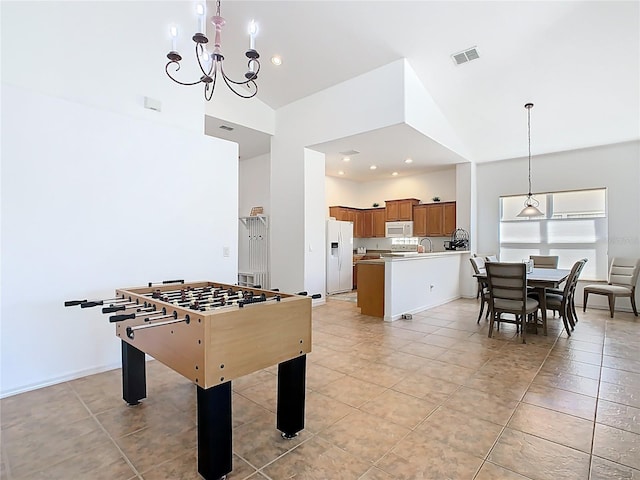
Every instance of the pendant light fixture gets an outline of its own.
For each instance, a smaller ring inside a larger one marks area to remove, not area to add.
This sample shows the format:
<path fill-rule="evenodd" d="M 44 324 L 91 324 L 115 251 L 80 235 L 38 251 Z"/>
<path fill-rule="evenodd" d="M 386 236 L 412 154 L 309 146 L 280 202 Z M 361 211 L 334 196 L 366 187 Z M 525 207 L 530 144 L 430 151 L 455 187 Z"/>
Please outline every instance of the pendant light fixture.
<path fill-rule="evenodd" d="M 533 196 L 531 190 L 531 130 L 530 113 L 534 103 L 528 103 L 523 106 L 527 109 L 528 127 L 528 184 L 529 186 L 527 198 L 525 201 L 523 210 L 516 216 L 520 217 L 537 217 L 546 215 L 538 209 L 539 203 Z"/>

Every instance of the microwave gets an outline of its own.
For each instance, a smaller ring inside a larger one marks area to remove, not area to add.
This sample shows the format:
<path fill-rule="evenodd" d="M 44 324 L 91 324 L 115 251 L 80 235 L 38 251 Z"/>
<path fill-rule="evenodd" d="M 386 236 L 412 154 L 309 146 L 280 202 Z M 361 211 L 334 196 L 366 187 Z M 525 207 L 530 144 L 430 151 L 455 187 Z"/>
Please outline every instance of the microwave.
<path fill-rule="evenodd" d="M 385 237 L 389 238 L 408 237 L 413 237 L 413 221 L 397 221 L 395 222 L 385 222 Z"/>

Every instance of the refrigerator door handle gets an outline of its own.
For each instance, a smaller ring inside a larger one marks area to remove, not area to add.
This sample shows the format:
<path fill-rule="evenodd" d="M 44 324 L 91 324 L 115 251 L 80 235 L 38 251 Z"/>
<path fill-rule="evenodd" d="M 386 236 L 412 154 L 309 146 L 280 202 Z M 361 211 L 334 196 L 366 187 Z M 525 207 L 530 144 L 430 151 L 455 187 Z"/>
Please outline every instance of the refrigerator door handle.
<path fill-rule="evenodd" d="M 341 268 L 341 264 L 342 258 L 341 260 L 342 254 L 341 256 L 342 246 L 342 233 L 339 229 L 338 234 L 338 270 L 342 269 Z"/>

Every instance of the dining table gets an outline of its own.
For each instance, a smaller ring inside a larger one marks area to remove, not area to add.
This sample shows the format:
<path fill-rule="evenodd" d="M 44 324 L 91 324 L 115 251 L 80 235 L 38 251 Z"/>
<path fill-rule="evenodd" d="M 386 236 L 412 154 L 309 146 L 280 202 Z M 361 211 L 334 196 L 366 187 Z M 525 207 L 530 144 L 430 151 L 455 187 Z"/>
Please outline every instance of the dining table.
<path fill-rule="evenodd" d="M 570 269 L 544 268 L 534 268 L 527 273 L 527 286 L 533 288 L 538 294 L 538 299 L 542 317 L 542 323 L 545 336 L 547 333 L 547 319 L 546 296 L 546 290 L 549 288 L 557 288 L 566 280 L 570 273 Z M 479 282 L 487 282 L 486 270 L 474 275 Z M 537 333 L 537 326 L 534 324 L 535 331 L 531 333 Z M 529 332 L 529 327 L 526 331 Z"/>

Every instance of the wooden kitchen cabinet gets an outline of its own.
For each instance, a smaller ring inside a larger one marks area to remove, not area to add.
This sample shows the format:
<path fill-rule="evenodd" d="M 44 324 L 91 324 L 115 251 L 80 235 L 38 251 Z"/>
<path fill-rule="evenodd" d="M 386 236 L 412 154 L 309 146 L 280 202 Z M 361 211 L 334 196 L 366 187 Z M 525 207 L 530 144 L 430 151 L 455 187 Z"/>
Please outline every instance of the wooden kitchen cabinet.
<path fill-rule="evenodd" d="M 365 210 L 354 210 L 355 212 L 354 234 L 354 238 L 366 238 L 364 230 L 364 216 Z"/>
<path fill-rule="evenodd" d="M 359 278 L 357 293 L 357 306 L 361 308 L 361 314 L 384 318 L 384 307 L 385 303 L 384 299 L 385 287 L 385 265 L 383 261 L 379 263 L 357 263 Z"/>
<path fill-rule="evenodd" d="M 391 200 L 385 201 L 386 213 L 386 221 L 409 221 L 413 220 L 413 207 L 421 202 L 417 199 L 403 199 L 399 200 Z"/>
<path fill-rule="evenodd" d="M 419 237 L 424 237 L 428 236 L 427 229 L 427 209 L 428 205 L 422 204 L 413 207 L 413 223 L 414 221 L 413 232 L 414 236 Z"/>
<path fill-rule="evenodd" d="M 377 208 L 372 210 L 372 237 L 379 238 L 384 238 L 386 233 L 385 229 L 386 213 L 386 208 Z"/>
<path fill-rule="evenodd" d="M 419 205 L 414 207 L 414 236 L 449 236 L 455 231 L 456 225 L 456 202 L 445 202 L 443 203 L 436 203 Z"/>
<path fill-rule="evenodd" d="M 351 209 L 347 207 L 339 206 L 330 206 L 329 209 L 329 215 L 339 221 L 353 221 L 349 219 Z"/>
<path fill-rule="evenodd" d="M 360 210 L 362 229 L 362 234 L 360 238 L 369 238 L 373 237 L 373 210 L 371 209 Z"/>
<path fill-rule="evenodd" d="M 448 202 L 443 204 L 444 210 L 443 214 L 444 218 L 443 223 L 444 235 L 448 236 L 453 234 L 456 229 L 456 202 Z"/>

